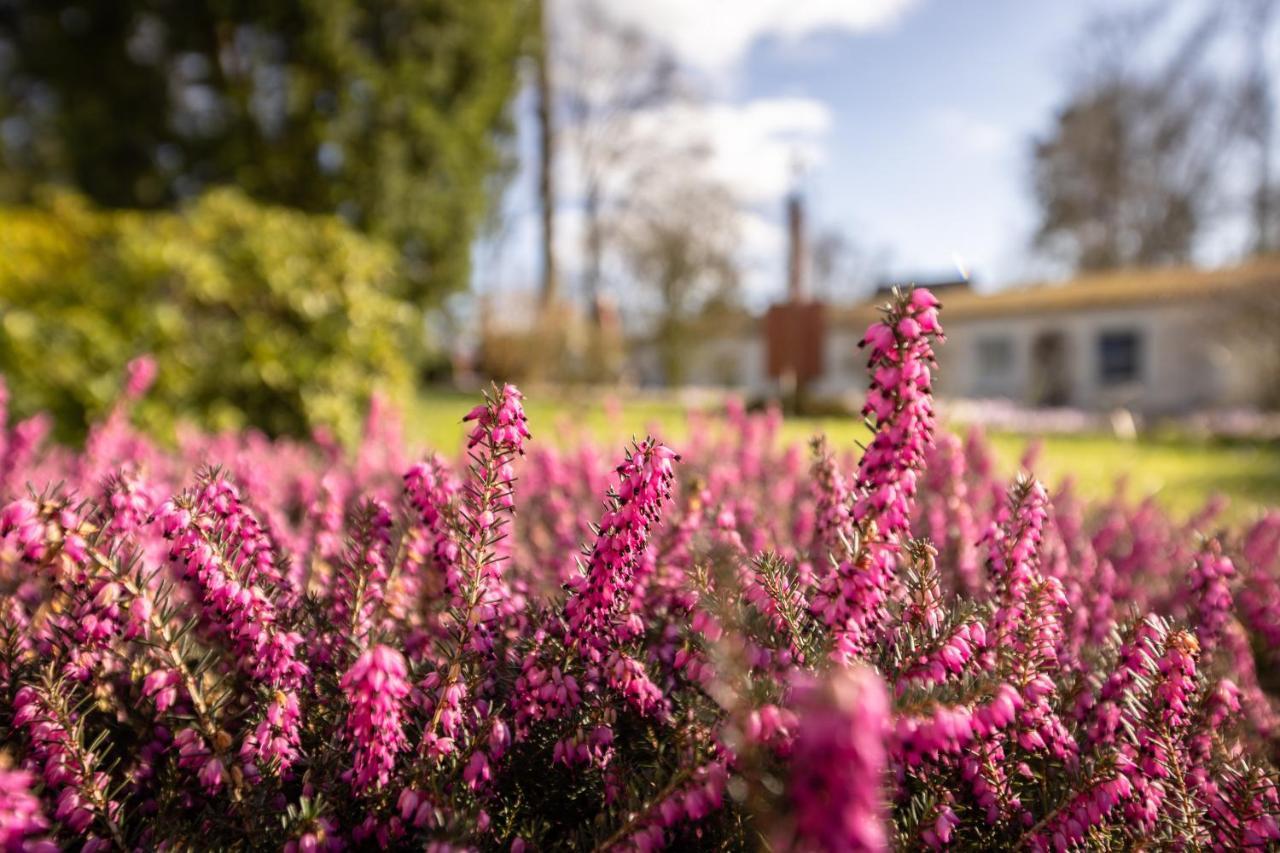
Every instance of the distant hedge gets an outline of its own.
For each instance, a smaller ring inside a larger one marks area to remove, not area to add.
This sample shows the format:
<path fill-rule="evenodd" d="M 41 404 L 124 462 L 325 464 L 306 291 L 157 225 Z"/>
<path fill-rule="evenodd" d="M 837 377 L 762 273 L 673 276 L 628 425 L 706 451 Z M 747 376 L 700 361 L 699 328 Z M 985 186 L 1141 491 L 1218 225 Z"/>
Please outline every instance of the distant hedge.
<path fill-rule="evenodd" d="M 420 311 L 398 297 L 396 253 L 335 219 L 256 204 L 238 192 L 218 189 L 176 212 L 99 211 L 77 196 L 51 193 L 38 206 L 0 209 L 0 371 L 7 379 L 17 415 L 45 409 L 55 415 L 62 440 L 74 440 L 117 397 L 128 360 L 148 352 L 160 363 L 156 387 L 138 411 L 149 427 L 163 431 L 186 419 L 214 429 L 256 426 L 271 434 L 301 434 L 321 424 L 349 436 L 374 389 L 398 395 L 409 385 L 422 355 Z"/>

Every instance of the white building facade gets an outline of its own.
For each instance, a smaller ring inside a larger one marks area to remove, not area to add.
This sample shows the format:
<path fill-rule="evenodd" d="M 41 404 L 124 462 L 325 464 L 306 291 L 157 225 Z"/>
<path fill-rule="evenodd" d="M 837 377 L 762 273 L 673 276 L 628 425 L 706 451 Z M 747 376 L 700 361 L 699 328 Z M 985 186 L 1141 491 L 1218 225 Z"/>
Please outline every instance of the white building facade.
<path fill-rule="evenodd" d="M 1058 285 L 1012 288 L 989 296 L 966 290 L 941 293 L 947 341 L 938 348 L 937 393 L 952 399 L 1000 399 L 1034 407 L 1066 407 L 1098 411 L 1123 408 L 1149 415 L 1177 414 L 1212 408 L 1257 406 L 1266 382 L 1256 348 L 1276 343 L 1241 334 L 1238 319 L 1263 294 L 1280 303 L 1280 259 L 1221 270 L 1174 269 L 1124 272 L 1090 277 Z M 778 390 L 766 373 L 766 345 L 759 322 L 744 321 L 702 341 L 687 373 L 694 384 L 734 387 L 752 395 L 769 396 Z M 849 309 L 828 311 L 823 349 L 824 372 L 810 390 L 821 396 L 855 395 L 865 389 L 864 353 L 856 346 L 866 327 L 878 317 L 872 303 Z"/>

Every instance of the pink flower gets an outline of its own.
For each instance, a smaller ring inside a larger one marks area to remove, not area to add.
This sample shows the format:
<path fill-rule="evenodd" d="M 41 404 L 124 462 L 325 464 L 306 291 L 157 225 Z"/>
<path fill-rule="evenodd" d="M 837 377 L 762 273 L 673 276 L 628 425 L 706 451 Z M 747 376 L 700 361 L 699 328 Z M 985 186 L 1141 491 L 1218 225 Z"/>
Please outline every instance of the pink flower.
<path fill-rule="evenodd" d="M 898 296 L 887 310 L 885 321 L 872 325 L 861 344 L 869 348 L 868 369 L 872 378 L 863 414 L 876 418 L 876 434 L 859 463 L 856 483 L 858 496 L 854 506 L 855 518 L 860 521 L 874 519 L 879 530 L 888 537 L 905 533 L 915 497 L 917 472 L 923 467 L 924 453 L 933 441 L 934 417 L 930 394 L 933 357 L 930 336 L 941 337 L 934 304 L 928 304 L 932 296 L 914 296 L 925 291 L 915 290 L 905 297 Z M 929 318 L 923 326 L 918 318 L 923 314 Z"/>
<path fill-rule="evenodd" d="M 44 526 L 39 517 L 39 511 L 35 502 L 28 499 L 21 499 L 5 505 L 0 511 L 0 563 L 15 563 L 20 560 L 31 563 L 37 562 L 43 558 L 47 546 L 44 539 Z"/>
<path fill-rule="evenodd" d="M 142 397 L 151 387 L 155 380 L 158 370 L 156 360 L 151 355 L 142 355 L 131 360 L 127 366 L 127 377 L 125 385 L 125 398 L 131 400 L 136 400 Z"/>
<path fill-rule="evenodd" d="M 478 750 L 471 755 L 463 774 L 463 782 L 474 790 L 482 787 L 492 779 L 488 757 L 482 750 Z"/>
<path fill-rule="evenodd" d="M 38 800 L 32 791 L 33 777 L 28 771 L 0 767 L 0 851 L 7 853 L 19 853 L 26 850 L 35 853 L 52 853 L 58 848 L 52 842 L 40 840 L 49 825 Z"/>
<path fill-rule="evenodd" d="M 144 678 L 142 684 L 142 696 L 152 698 L 158 712 L 162 713 L 169 709 L 177 699 L 182 681 L 181 674 L 175 670 L 161 668 L 153 671 Z"/>
<path fill-rule="evenodd" d="M 1133 791 L 1132 784 L 1125 772 L 1132 764 L 1122 755 L 1118 758 L 1122 771 L 1104 777 L 1076 795 L 1062 808 L 1030 839 L 1029 846 L 1035 850 L 1045 851 L 1072 848 L 1083 843 L 1090 829 L 1106 820 L 1116 806 L 1129 799 Z"/>
<path fill-rule="evenodd" d="M 342 629 L 346 638 L 359 646 L 374 627 L 374 617 L 385 598 L 391 569 L 391 536 L 393 521 L 389 506 L 376 499 L 367 499 L 356 509 L 351 525 L 354 535 L 339 564 L 330 593 L 333 625 Z"/>
<path fill-rule="evenodd" d="M 97 768 L 97 758 L 80 740 L 73 713 L 67 704 L 67 697 L 51 693 L 47 689 L 26 685 L 19 689 L 13 701 L 13 726 L 23 730 L 30 744 L 28 754 L 29 767 L 41 769 L 45 786 L 58 799 L 52 818 L 82 835 L 94 824 L 118 832 L 115 823 L 120 804 L 107 796 L 108 775 Z M 0 823 L 0 838 L 6 834 L 6 827 Z"/>
<path fill-rule="evenodd" d="M 630 601 L 636 568 L 646 549 L 651 528 L 658 519 L 664 504 L 670 499 L 675 463 L 680 458 L 674 451 L 649 437 L 637 444 L 617 469 L 617 484 L 611 489 L 606 511 L 600 521 L 596 541 L 589 553 L 585 573 L 571 580 L 571 592 L 564 606 L 570 637 L 575 646 L 594 661 L 602 660 L 617 641 L 616 621 L 620 609 Z"/>
<path fill-rule="evenodd" d="M 385 645 L 380 645 L 363 653 L 340 680 L 350 705 L 346 728 L 354 759 L 353 787 L 358 791 L 383 787 L 389 783 L 397 754 L 408 744 L 404 731 L 404 702 L 410 691 L 405 660 L 399 652 Z"/>
<path fill-rule="evenodd" d="M 815 562 L 825 570 L 830 554 L 838 553 L 842 543 L 853 536 L 853 496 L 847 483 L 826 443 L 825 438 L 814 439 L 813 487 L 816 497 L 813 545 L 811 555 Z"/>
<path fill-rule="evenodd" d="M 1010 489 L 1008 501 L 992 523 L 985 538 L 989 552 L 988 566 L 997 608 L 990 630 L 993 650 L 1001 646 L 1016 628 L 1026 610 L 1029 591 L 1038 578 L 1040 546 L 1048 513 L 1046 492 L 1039 482 L 1030 478 L 1019 478 Z"/>
<path fill-rule="evenodd" d="M 690 781 L 649 808 L 634 821 L 631 835 L 611 849 L 615 851 L 633 850 L 656 851 L 665 849 L 667 845 L 667 831 L 678 828 L 682 822 L 698 822 L 722 807 L 728 774 L 724 761 L 714 761 L 698 767 L 691 775 Z"/>
<path fill-rule="evenodd" d="M 1221 545 L 1215 540 L 1210 540 L 1197 557 L 1189 579 L 1188 591 L 1194 611 L 1193 620 L 1201 647 L 1207 652 L 1217 647 L 1226 624 L 1231 618 L 1234 606 L 1230 583 L 1235 575 L 1235 568 L 1232 561 L 1222 553 Z"/>
<path fill-rule="evenodd" d="M 335 853 L 346 848 L 339 834 L 337 825 L 330 817 L 318 816 L 308 822 L 303 832 L 285 843 L 282 853 Z"/>
<path fill-rule="evenodd" d="M 788 795 L 794 810 L 800 849 L 879 851 L 889 849 L 881 786 L 888 761 L 885 740 L 889 730 L 888 703 L 882 683 L 869 668 L 835 668 L 826 683 L 804 687 L 800 699 L 800 724 L 794 747 Z"/>
<path fill-rule="evenodd" d="M 157 513 L 159 526 L 170 541 L 169 556 L 181 580 L 201 604 L 202 621 L 209 636 L 226 644 L 232 658 L 247 674 L 271 688 L 296 689 L 310 674 L 297 652 L 302 636 L 281 626 L 278 602 L 273 594 L 281 580 L 275 561 L 275 550 L 256 516 L 242 505 L 238 490 L 223 477 L 209 476 L 193 491 L 165 503 Z"/>
<path fill-rule="evenodd" d="M 475 421 L 475 425 L 469 434 L 468 447 L 472 448 L 484 443 L 522 455 L 524 441 L 531 437 L 527 427 L 527 421 L 522 404 L 523 396 L 515 386 L 506 384 L 492 401 L 476 406 L 463 418 L 464 422 Z"/>

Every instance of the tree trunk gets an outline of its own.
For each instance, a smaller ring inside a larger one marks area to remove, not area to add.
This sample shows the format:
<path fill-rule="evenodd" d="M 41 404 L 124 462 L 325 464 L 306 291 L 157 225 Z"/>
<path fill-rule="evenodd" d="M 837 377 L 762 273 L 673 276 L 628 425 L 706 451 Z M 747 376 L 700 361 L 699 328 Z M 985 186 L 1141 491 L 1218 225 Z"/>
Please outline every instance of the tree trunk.
<path fill-rule="evenodd" d="M 557 297 L 558 273 L 555 254 L 555 234 L 554 147 L 555 139 L 554 116 L 552 101 L 553 94 L 550 70 L 548 13 L 545 0 L 534 0 L 535 26 L 537 30 L 535 55 L 537 102 L 537 118 L 539 134 L 539 202 L 541 215 L 542 273 L 540 288 L 541 303 L 544 309 L 552 305 Z"/>
<path fill-rule="evenodd" d="M 584 205 L 585 253 L 585 288 L 589 314 L 594 327 L 598 329 L 600 325 L 601 315 L 600 309 L 603 247 L 603 224 L 601 220 L 601 203 L 599 182 L 593 179 L 589 179 Z"/>

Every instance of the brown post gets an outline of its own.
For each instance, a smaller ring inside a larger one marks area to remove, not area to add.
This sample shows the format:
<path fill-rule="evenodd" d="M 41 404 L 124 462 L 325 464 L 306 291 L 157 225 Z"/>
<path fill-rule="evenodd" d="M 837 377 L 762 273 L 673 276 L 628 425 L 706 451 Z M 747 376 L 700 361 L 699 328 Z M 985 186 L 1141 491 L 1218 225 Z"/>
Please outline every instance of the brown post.
<path fill-rule="evenodd" d="M 825 326 L 824 305 L 810 300 L 807 284 L 807 252 L 803 200 L 798 190 L 787 196 L 786 211 L 788 233 L 787 278 L 787 301 L 771 306 L 765 318 L 767 374 L 778 381 L 786 405 L 793 411 L 804 411 L 807 385 L 823 374 Z"/>
<path fill-rule="evenodd" d="M 807 251 L 805 235 L 803 200 L 799 193 L 795 192 L 787 198 L 788 237 L 789 241 L 788 266 L 788 301 L 792 303 L 802 303 L 808 301 L 806 274 L 806 263 Z"/>

